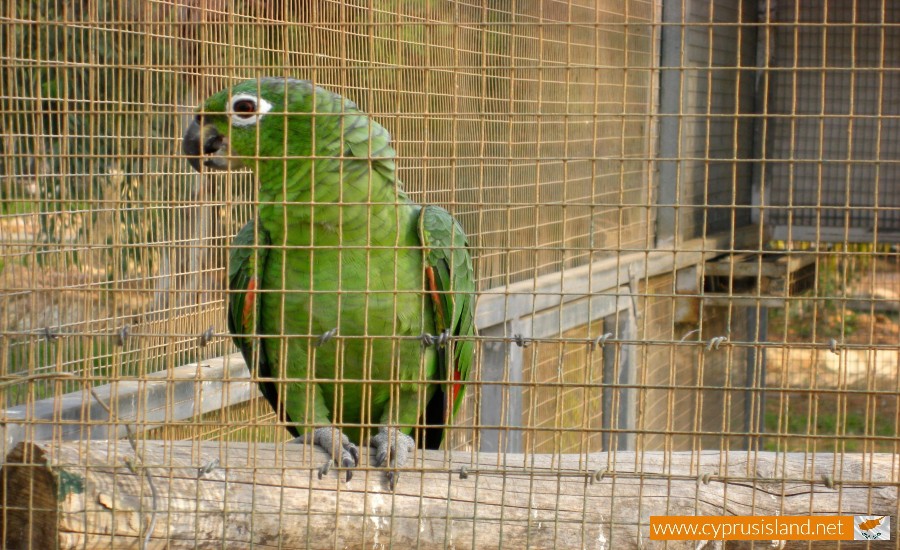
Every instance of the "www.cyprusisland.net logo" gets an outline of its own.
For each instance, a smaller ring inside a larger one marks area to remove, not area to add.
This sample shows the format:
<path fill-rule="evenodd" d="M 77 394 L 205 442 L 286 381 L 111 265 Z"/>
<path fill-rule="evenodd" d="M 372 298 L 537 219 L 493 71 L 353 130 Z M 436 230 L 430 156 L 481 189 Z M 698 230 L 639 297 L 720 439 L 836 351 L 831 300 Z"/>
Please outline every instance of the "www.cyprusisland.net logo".
<path fill-rule="evenodd" d="M 854 516 L 854 540 L 890 540 L 890 516 Z"/>

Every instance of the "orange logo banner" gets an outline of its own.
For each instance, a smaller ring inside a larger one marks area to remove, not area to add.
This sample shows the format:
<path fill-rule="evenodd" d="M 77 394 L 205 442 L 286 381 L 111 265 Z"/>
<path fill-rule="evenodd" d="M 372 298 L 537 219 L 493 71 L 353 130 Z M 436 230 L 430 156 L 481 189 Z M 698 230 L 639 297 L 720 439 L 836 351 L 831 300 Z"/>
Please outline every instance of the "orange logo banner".
<path fill-rule="evenodd" d="M 854 516 L 650 516 L 650 540 L 854 540 Z"/>

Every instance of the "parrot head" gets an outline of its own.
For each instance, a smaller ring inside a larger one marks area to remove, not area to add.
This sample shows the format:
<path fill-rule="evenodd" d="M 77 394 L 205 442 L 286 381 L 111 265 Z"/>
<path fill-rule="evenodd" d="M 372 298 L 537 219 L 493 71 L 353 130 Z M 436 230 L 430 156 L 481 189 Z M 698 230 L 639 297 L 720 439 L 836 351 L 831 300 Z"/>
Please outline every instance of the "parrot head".
<path fill-rule="evenodd" d="M 213 170 L 223 170 L 244 166 L 251 167 L 253 159 L 281 161 L 285 154 L 285 124 L 289 114 L 300 115 L 291 117 L 292 134 L 297 133 L 303 135 L 302 129 L 294 126 L 308 125 L 310 117 L 302 115 L 310 113 L 314 88 L 308 81 L 276 78 L 245 81 L 215 94 L 202 103 L 183 136 L 183 151 L 196 171 L 200 171 L 201 165 Z M 307 144 L 306 150 L 286 151 L 290 155 L 309 155 L 308 140 L 292 140 L 292 144 L 302 146 Z"/>

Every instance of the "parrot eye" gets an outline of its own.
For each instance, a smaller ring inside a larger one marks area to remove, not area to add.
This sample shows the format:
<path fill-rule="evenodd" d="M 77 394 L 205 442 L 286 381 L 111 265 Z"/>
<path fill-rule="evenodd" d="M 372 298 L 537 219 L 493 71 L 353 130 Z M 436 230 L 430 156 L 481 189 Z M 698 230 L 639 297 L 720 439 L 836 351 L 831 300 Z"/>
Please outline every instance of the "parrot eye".
<path fill-rule="evenodd" d="M 240 127 L 245 127 L 257 123 L 259 119 L 272 108 L 272 104 L 265 100 L 246 93 L 241 93 L 232 97 L 231 104 L 231 117 L 232 125 Z"/>
<path fill-rule="evenodd" d="M 241 99 L 233 103 L 233 110 L 239 117 L 244 118 L 248 118 L 253 115 L 256 111 L 256 103 L 249 99 Z"/>

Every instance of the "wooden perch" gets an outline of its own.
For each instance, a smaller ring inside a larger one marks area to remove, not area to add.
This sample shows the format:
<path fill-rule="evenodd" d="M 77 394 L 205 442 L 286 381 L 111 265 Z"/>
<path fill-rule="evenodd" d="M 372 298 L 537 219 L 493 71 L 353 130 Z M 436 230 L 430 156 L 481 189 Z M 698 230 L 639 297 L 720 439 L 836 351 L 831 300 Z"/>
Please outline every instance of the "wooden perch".
<path fill-rule="evenodd" d="M 138 548 L 150 523 L 154 500 L 140 464 L 149 468 L 157 494 L 155 527 L 147 548 L 244 547 L 271 548 L 368 548 L 391 544 L 397 548 L 645 548 L 662 547 L 664 542 L 647 540 L 650 515 L 752 515 L 857 514 L 896 515 L 897 510 L 898 459 L 891 455 L 816 455 L 706 451 L 699 453 L 626 452 L 560 456 L 428 451 L 419 455 L 411 470 L 403 472 L 395 495 L 388 492 L 383 471 L 366 468 L 372 458 L 366 457 L 350 483 L 339 482 L 336 472 L 319 481 L 314 470 L 326 459 L 321 450 L 306 445 L 183 441 L 142 441 L 140 462 L 126 441 L 21 442 L 8 457 L 2 471 L 3 539 L 7 548 Z M 826 548 L 834 543 L 794 541 L 787 548 Z M 669 542 L 667 548 L 696 548 L 696 542 Z M 460 467 L 468 468 L 468 477 L 460 478 Z M 750 547 L 730 543 L 728 548 Z"/>

